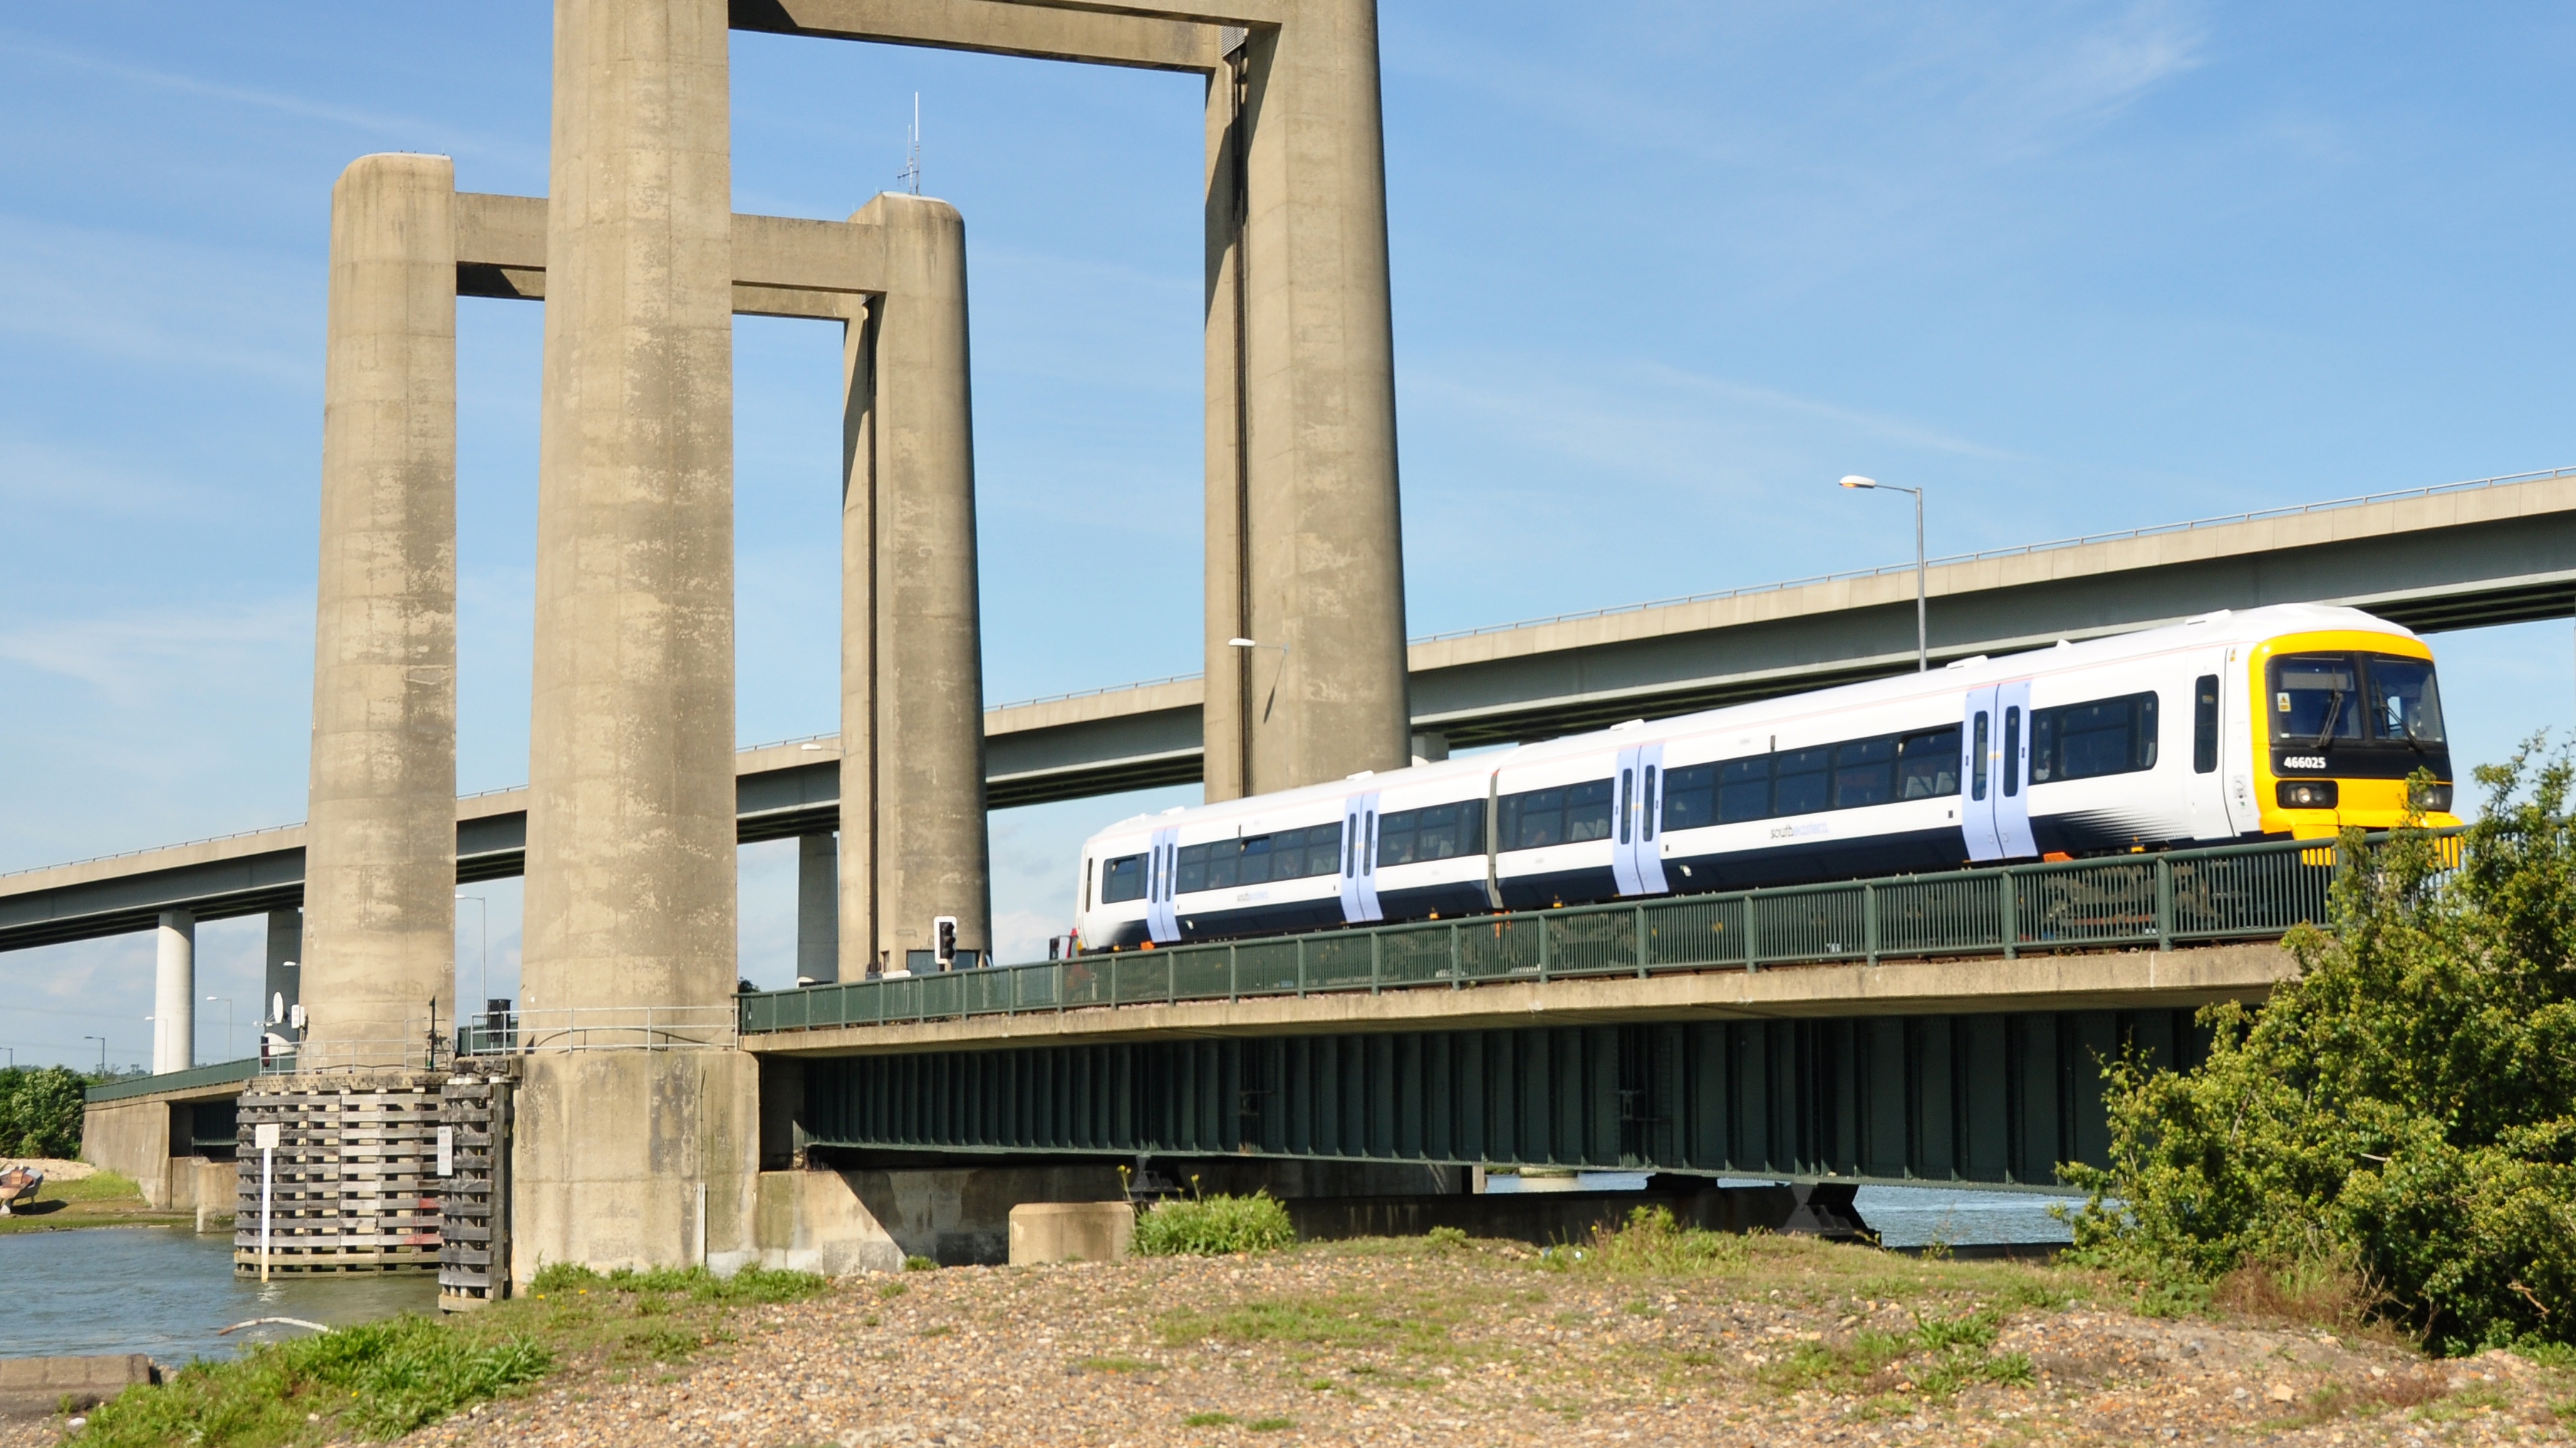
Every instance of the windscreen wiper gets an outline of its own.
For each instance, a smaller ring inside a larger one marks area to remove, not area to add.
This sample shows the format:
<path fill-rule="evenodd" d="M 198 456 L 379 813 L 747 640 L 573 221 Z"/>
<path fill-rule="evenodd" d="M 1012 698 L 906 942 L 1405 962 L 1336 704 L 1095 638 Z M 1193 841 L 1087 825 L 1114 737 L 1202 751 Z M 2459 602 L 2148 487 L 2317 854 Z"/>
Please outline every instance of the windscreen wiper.
<path fill-rule="evenodd" d="M 2334 690 L 2332 694 L 2322 729 L 2310 747 L 2321 752 L 2331 749 L 2332 738 L 2347 694 L 2341 690 Z"/>

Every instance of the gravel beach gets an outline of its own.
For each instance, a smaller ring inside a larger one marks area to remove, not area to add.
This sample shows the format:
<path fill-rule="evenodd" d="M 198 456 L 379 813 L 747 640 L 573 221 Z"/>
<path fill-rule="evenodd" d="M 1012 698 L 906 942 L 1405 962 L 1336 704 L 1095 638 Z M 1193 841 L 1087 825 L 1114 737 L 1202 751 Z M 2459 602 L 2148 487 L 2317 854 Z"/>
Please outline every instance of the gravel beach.
<path fill-rule="evenodd" d="M 2565 1441 L 2576 1410 L 2576 1376 L 2504 1354 L 2430 1363 L 2396 1342 L 2238 1319 L 2148 1319 L 2122 1309 L 2118 1292 L 2078 1273 L 2000 1263 L 1927 1263 L 1862 1248 L 1757 1238 L 1743 1263 L 1708 1275 L 1665 1279 L 1555 1266 L 1516 1244 L 1353 1243 L 1251 1257 L 925 1272 L 845 1280 L 816 1300 L 736 1311 L 715 1343 L 679 1363 L 578 1362 L 525 1398 L 486 1406 L 404 1440 L 420 1445 L 851 1445 L 1496 1443 L 2141 1443 L 2454 1444 Z M 1924 1323 L 1967 1322 L 1985 1313 L 1987 1342 L 1929 1351 Z M 1919 1344 L 1889 1360 L 1888 1343 Z"/>

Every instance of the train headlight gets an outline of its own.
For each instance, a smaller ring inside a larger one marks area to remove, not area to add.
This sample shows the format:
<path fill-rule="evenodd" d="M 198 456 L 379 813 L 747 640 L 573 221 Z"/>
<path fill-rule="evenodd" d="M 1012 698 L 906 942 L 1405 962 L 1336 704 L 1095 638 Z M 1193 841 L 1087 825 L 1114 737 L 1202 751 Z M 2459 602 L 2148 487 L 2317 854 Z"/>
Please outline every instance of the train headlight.
<path fill-rule="evenodd" d="M 2448 782 L 2423 786 L 2416 790 L 2411 801 L 2416 811 L 2424 813 L 2447 813 L 2451 812 L 2454 796 L 2454 786 Z"/>
<path fill-rule="evenodd" d="M 2280 807 L 2294 809 L 2326 809 L 2335 807 L 2338 800 L 2338 784 L 2333 780 L 2294 779 L 2280 781 L 2276 787 L 2276 797 Z"/>

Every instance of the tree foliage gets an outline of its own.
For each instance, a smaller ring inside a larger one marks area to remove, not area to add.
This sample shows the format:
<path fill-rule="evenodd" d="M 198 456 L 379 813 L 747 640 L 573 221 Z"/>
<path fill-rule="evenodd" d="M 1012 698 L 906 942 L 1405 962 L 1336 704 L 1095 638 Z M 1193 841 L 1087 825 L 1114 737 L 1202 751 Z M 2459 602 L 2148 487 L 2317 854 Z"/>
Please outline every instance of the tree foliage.
<path fill-rule="evenodd" d="M 0 1068 L 0 1157 L 78 1158 L 80 1149 L 87 1077 L 63 1067 L 21 1068 Z"/>
<path fill-rule="evenodd" d="M 2482 817 L 2454 842 L 2410 829 L 2374 845 L 2353 834 L 2341 841 L 2329 926 L 2289 937 L 2302 974 L 2257 1008 L 2225 1003 L 2202 1012 L 2215 1037 L 2205 1063 L 2179 1075 L 2130 1058 L 2107 1072 L 2113 1148 L 2107 1169 L 2065 1169 L 2092 1197 L 2074 1224 L 2080 1255 L 2147 1280 L 2208 1282 L 2238 1267 L 2331 1264 L 2360 1275 L 2383 1314 L 2451 1353 L 2520 1341 L 2576 1342 L 2576 819 L 2569 814 L 2576 769 L 2565 752 L 2543 761 L 2536 739 L 2505 764 L 2476 771 L 2489 800 Z"/>

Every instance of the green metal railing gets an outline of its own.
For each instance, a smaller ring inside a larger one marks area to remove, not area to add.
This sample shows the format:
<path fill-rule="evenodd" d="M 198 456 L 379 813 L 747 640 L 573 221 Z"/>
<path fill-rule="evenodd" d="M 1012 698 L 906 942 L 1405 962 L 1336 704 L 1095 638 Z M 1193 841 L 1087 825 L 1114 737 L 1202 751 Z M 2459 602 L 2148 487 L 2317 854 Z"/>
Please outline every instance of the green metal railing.
<path fill-rule="evenodd" d="M 1474 984 L 1846 962 L 2180 945 L 2278 937 L 2299 922 L 2324 922 L 2336 851 L 2333 841 L 2277 842 L 1624 902 L 1092 955 L 1072 960 L 746 994 L 739 999 L 743 1034 L 1143 1004 L 1419 988 L 1461 989 Z"/>
<path fill-rule="evenodd" d="M 135 1077 L 87 1088 L 86 1101 L 96 1103 L 176 1091 L 189 1090 L 246 1082 L 259 1074 L 262 1064 L 255 1058 L 209 1064 L 182 1071 Z"/>

